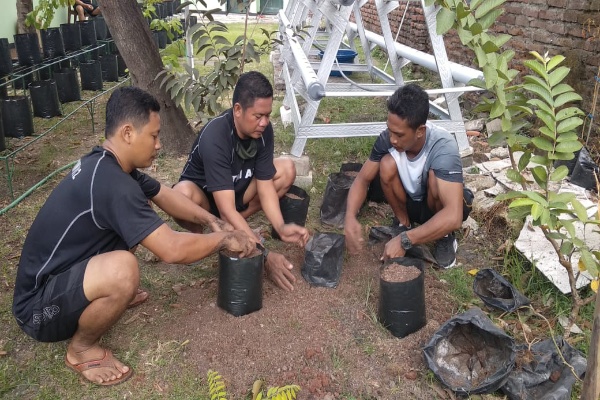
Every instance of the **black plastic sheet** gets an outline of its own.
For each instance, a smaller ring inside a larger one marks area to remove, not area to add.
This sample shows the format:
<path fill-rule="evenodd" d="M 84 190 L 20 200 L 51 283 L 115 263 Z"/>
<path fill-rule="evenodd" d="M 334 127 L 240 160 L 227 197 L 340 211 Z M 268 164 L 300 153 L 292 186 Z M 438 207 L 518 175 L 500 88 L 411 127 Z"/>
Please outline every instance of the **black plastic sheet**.
<path fill-rule="evenodd" d="M 336 228 L 340 228 L 344 226 L 344 222 L 346 211 L 347 198 L 349 190 L 353 182 L 355 177 L 343 172 L 339 173 L 334 173 L 329 175 L 323 198 L 323 201 L 320 210 L 320 218 L 322 223 Z"/>
<path fill-rule="evenodd" d="M 506 381 L 514 366 L 516 356 L 514 340 L 494 324 L 480 308 L 473 308 L 452 318 L 442 325 L 423 349 L 426 364 L 443 384 L 458 394 L 463 395 L 490 393 L 500 388 Z"/>
<path fill-rule="evenodd" d="M 65 56 L 65 51 L 63 39 L 62 34 L 60 28 L 56 27 L 57 28 L 51 28 L 40 30 L 40 34 L 41 38 L 44 58 L 53 58 L 63 56 Z"/>
<path fill-rule="evenodd" d="M 286 194 L 279 201 L 280 208 L 284 222 L 285 224 L 292 223 L 301 226 L 305 226 L 310 201 L 310 197 L 306 191 L 299 187 L 292 185 Z M 280 238 L 276 231 L 272 228 L 272 237 L 280 240 Z"/>
<path fill-rule="evenodd" d="M 93 19 L 89 20 L 76 22 L 79 24 L 81 34 L 81 42 L 82 46 L 93 45 L 97 45 L 97 40 L 96 36 L 95 23 Z"/>
<path fill-rule="evenodd" d="M 79 82 L 77 76 L 77 71 L 72 68 L 66 68 L 58 71 L 54 73 L 55 78 L 57 86 L 58 95 L 60 103 L 64 103 L 81 100 L 81 95 L 79 86 Z"/>
<path fill-rule="evenodd" d="M 570 400 L 572 388 L 577 379 L 559 355 L 557 347 L 551 338 L 532 345 L 530 350 L 528 345 L 519 345 L 517 351 L 516 366 L 510 374 L 506 383 L 501 389 L 511 400 Z M 571 365 L 579 378 L 583 376 L 587 367 L 587 361 L 583 354 L 569 345 L 562 337 L 557 337 L 556 342 L 566 362 Z"/>
<path fill-rule="evenodd" d="M 263 277 L 264 257 L 262 253 L 250 258 L 232 258 L 220 251 L 219 256 L 219 281 L 217 305 L 229 313 L 235 316 L 241 316 L 262 309 L 262 293 Z"/>
<path fill-rule="evenodd" d="M 305 256 L 303 265 L 301 269 L 302 275 L 307 282 L 312 285 L 333 288 L 337 287 L 341 275 L 345 245 L 345 239 L 344 235 L 333 233 L 316 233 L 305 246 Z"/>
<path fill-rule="evenodd" d="M 42 81 L 35 81 L 30 84 L 29 88 L 33 109 L 34 116 L 44 118 L 50 118 L 61 115 L 60 103 L 59 101 L 56 83 L 54 80 L 44 80 Z"/>
<path fill-rule="evenodd" d="M 5 136 L 19 138 L 34 134 L 33 119 L 30 109 L 29 99 L 25 96 L 9 96 L 0 100 L 3 126 Z"/>
<path fill-rule="evenodd" d="M 67 52 L 75 51 L 80 50 L 82 46 L 82 42 L 80 25 L 76 23 L 72 24 L 61 24 L 60 26 L 62 34 L 64 47 Z"/>
<path fill-rule="evenodd" d="M 93 60 L 92 61 L 84 62 L 80 63 L 81 86 L 82 90 L 93 90 L 97 91 L 103 89 L 102 70 L 100 62 L 101 61 Z"/>
<path fill-rule="evenodd" d="M 420 275 L 414 279 L 403 282 L 389 282 L 385 280 L 380 276 L 380 291 L 378 307 L 378 316 L 379 320 L 395 337 L 402 338 L 417 331 L 426 325 L 426 317 L 424 275 L 425 265 L 423 261 L 413 258 L 401 257 L 387 260 L 381 268 L 380 272 L 384 272 L 385 268 L 392 264 L 397 264 L 403 267 L 416 267 L 421 271 Z"/>
<path fill-rule="evenodd" d="M 14 41 L 18 57 L 19 64 L 22 66 L 31 66 L 36 65 L 42 62 L 42 56 L 40 49 L 37 33 L 25 33 L 23 34 L 18 34 L 14 35 Z"/>
<path fill-rule="evenodd" d="M 110 82 L 117 82 L 119 77 L 118 72 L 118 62 L 116 54 L 106 54 L 100 58 L 102 73 L 102 77 L 103 81 Z"/>
<path fill-rule="evenodd" d="M 476 295 L 481 298 L 486 305 L 506 311 L 511 312 L 519 308 L 530 304 L 530 300 L 522 294 L 509 282 L 501 275 L 493 269 L 481 269 L 476 275 L 473 284 L 473 289 Z"/>
<path fill-rule="evenodd" d="M 12 59 L 10 54 L 10 50 L 9 43 L 7 38 L 0 38 L 0 77 L 6 76 L 12 73 L 13 69 Z"/>

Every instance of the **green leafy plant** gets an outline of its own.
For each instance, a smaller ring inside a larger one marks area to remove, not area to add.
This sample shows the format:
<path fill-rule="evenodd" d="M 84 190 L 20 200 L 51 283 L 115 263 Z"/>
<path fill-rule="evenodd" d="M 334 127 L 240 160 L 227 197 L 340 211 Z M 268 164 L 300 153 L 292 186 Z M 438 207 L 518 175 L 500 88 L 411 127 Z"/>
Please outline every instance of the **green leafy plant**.
<path fill-rule="evenodd" d="M 71 7 L 75 4 L 75 0 L 39 0 L 36 7 L 29 13 L 27 15 L 25 22 L 27 26 L 33 26 L 37 29 L 45 29 L 49 27 L 54 17 L 56 10 L 60 7 Z"/>
<path fill-rule="evenodd" d="M 281 387 L 272 387 L 268 388 L 266 394 L 263 389 L 264 383 L 262 380 L 256 380 L 253 385 L 252 390 L 252 400 L 289 400 L 296 399 L 296 396 L 300 389 L 299 385 L 288 385 Z M 209 395 L 211 400 L 227 400 L 227 396 L 226 387 L 223 378 L 216 371 L 210 370 L 207 373 L 207 378 L 209 386 Z"/>

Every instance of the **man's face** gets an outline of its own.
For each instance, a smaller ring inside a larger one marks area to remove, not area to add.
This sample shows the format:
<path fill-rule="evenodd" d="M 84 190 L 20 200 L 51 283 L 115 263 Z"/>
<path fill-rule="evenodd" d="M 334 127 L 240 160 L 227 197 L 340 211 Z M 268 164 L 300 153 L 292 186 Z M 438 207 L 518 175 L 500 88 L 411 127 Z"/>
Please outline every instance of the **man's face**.
<path fill-rule="evenodd" d="M 132 156 L 134 160 L 134 164 L 136 168 L 145 168 L 150 166 L 158 154 L 158 152 L 162 146 L 161 145 L 159 137 L 160 129 L 160 117 L 158 112 L 151 112 L 147 123 L 141 127 L 138 128 L 132 127 L 131 138 L 132 152 Z"/>
<path fill-rule="evenodd" d="M 410 127 L 405 119 L 401 118 L 393 113 L 388 113 L 387 124 L 388 130 L 390 134 L 390 141 L 393 147 L 399 152 L 407 152 L 416 155 L 422 148 L 424 141 L 424 136 L 426 129 L 425 125 L 422 125 L 415 130 Z"/>
<path fill-rule="evenodd" d="M 239 103 L 235 103 L 233 110 L 235 126 L 238 133 L 243 138 L 252 138 L 256 139 L 261 138 L 264 131 L 269 123 L 273 100 L 272 98 L 257 98 L 253 105 L 244 110 Z"/>

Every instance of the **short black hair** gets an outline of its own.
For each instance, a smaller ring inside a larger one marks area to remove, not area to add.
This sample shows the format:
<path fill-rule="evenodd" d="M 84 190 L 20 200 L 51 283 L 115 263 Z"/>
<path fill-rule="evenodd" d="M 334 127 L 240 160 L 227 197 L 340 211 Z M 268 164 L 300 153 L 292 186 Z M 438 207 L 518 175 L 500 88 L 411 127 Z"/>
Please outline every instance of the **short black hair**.
<path fill-rule="evenodd" d="M 119 126 L 126 122 L 130 122 L 137 128 L 148 123 L 151 112 L 160 112 L 160 105 L 154 96 L 138 87 L 131 86 L 116 88 L 108 100 L 106 107 L 106 115 L 105 138 L 111 137 Z"/>
<path fill-rule="evenodd" d="M 263 74 L 257 71 L 251 71 L 242 74 L 239 79 L 235 87 L 232 100 L 234 105 L 238 102 L 244 110 L 252 106 L 257 98 L 273 98 L 273 88 L 267 77 Z"/>
<path fill-rule="evenodd" d="M 427 121 L 429 113 L 429 96 L 421 87 L 415 84 L 408 84 L 397 89 L 392 96 L 388 98 L 387 103 L 388 111 L 405 120 L 411 129 L 416 130 L 419 126 L 424 125 Z"/>

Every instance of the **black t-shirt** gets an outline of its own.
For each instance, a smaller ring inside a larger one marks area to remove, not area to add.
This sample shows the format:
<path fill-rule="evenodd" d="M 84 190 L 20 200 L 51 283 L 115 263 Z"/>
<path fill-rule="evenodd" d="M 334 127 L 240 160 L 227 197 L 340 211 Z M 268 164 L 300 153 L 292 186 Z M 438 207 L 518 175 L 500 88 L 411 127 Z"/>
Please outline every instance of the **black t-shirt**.
<path fill-rule="evenodd" d="M 192 181 L 207 192 L 212 192 L 224 190 L 234 190 L 237 194 L 244 193 L 254 176 L 258 180 L 269 180 L 273 178 L 276 171 L 273 163 L 274 141 L 273 127 L 269 122 L 261 138 L 240 140 L 236 132 L 233 120 L 233 110 L 229 109 L 207 123 L 200 132 L 193 145 L 187 161 L 183 169 L 180 179 Z M 256 142 L 257 152 L 255 157 L 245 160 L 239 157 L 235 150 L 236 141 L 247 149 L 251 140 Z"/>
<path fill-rule="evenodd" d="M 13 304 L 13 312 L 17 317 L 27 306 L 27 302 L 44 284 L 49 276 L 63 272 L 75 264 L 96 255 L 116 250 L 129 250 L 164 223 L 149 204 L 147 200 L 157 195 L 160 190 L 160 182 L 136 170 L 129 174 L 123 171 L 112 153 L 100 147 L 96 147 L 88 154 L 80 159 L 71 171 L 52 192 L 31 226 L 23 247 L 17 273 Z"/>

